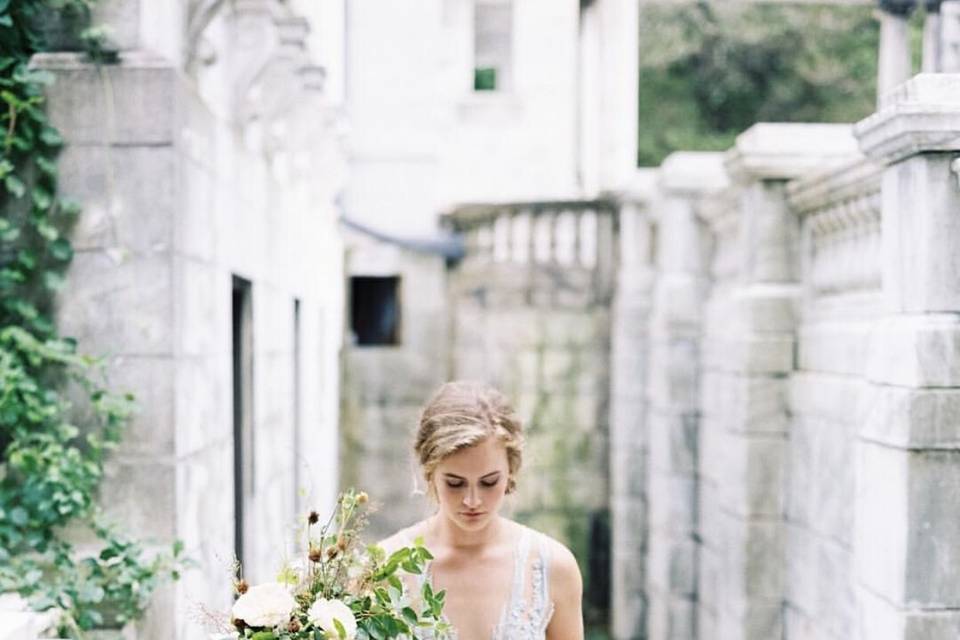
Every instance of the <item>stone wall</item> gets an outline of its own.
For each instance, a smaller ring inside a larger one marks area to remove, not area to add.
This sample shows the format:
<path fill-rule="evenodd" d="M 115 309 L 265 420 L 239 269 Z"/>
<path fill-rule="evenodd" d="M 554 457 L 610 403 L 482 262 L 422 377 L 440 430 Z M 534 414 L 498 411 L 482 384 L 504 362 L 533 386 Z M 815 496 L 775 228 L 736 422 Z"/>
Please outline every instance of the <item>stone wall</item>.
<path fill-rule="evenodd" d="M 400 335 L 397 345 L 362 346 L 353 343 L 348 334 L 343 351 L 341 396 L 341 485 L 366 490 L 378 504 L 368 530 L 370 540 L 381 539 L 427 515 L 431 506 L 422 492 L 424 484 L 414 460 L 413 443 L 421 406 L 450 375 L 448 313 L 445 264 L 442 256 L 405 249 L 396 245 L 357 235 L 348 238 L 347 272 L 351 276 L 388 276 L 400 278 Z"/>
<path fill-rule="evenodd" d="M 609 423 L 610 311 L 615 253 L 613 208 L 610 203 L 589 201 L 464 207 L 451 214 L 451 224 L 465 235 L 467 257 L 450 272 L 449 293 L 453 331 L 451 359 L 454 377 L 486 380 L 498 387 L 512 400 L 525 424 L 526 445 L 518 492 L 509 507 L 515 517 L 568 543 L 579 559 L 585 575 L 588 623 L 604 619 L 608 607 L 609 571 Z"/>
<path fill-rule="evenodd" d="M 228 611 L 231 600 L 235 490 L 243 491 L 245 575 L 252 581 L 270 580 L 294 542 L 293 528 L 299 508 L 332 506 L 336 472 L 336 380 L 326 363 L 334 361 L 340 334 L 329 331 L 338 325 L 340 268 L 332 205 L 338 177 L 336 144 L 322 115 L 325 109 L 303 43 L 307 24 L 284 3 L 231 3 L 204 26 L 202 60 L 193 67 L 180 58 L 188 27 L 179 11 L 151 22 L 145 3 L 109 2 L 104 18 L 117 21 L 121 62 L 99 68 L 70 53 L 39 55 L 34 64 L 57 74 L 47 99 L 51 117 L 68 142 L 61 159 L 63 195 L 79 200 L 85 208 L 73 238 L 76 254 L 57 310 L 62 333 L 78 337 L 81 351 L 106 356 L 111 385 L 135 393 L 141 407 L 119 451 L 109 461 L 100 499 L 108 514 L 135 535 L 164 546 L 179 538 L 199 566 L 158 596 L 139 634 L 146 638 L 204 638 L 197 605 Z M 234 276 L 250 284 L 246 411 L 243 489 L 236 489 L 232 333 Z M 241 75 L 230 63 L 252 36 L 261 47 L 243 49 L 248 66 Z M 256 93 L 284 96 L 286 103 L 263 104 Z M 247 71 L 263 70 L 253 91 Z"/>
<path fill-rule="evenodd" d="M 644 300 L 630 280 L 653 292 L 645 336 L 634 336 L 630 348 L 648 360 L 632 391 L 626 376 L 614 375 L 614 425 L 629 421 L 620 406 L 643 412 L 639 435 L 624 429 L 620 442 L 642 442 L 613 467 L 618 476 L 639 465 L 647 468 L 644 487 L 614 493 L 643 496 L 614 512 L 624 522 L 646 522 L 646 535 L 633 536 L 633 549 L 614 544 L 618 558 L 641 552 L 644 594 L 626 580 L 615 581 L 615 638 L 790 639 L 881 639 L 950 638 L 960 630 L 955 611 L 957 476 L 959 465 L 953 403 L 957 385 L 956 315 L 960 302 L 956 165 L 960 127 L 960 79 L 952 75 L 919 75 L 884 99 L 879 112 L 852 128 L 842 125 L 757 125 L 740 136 L 731 151 L 711 158 L 674 153 L 658 171 L 658 184 L 621 212 L 622 222 L 648 230 L 632 239 L 638 259 L 621 264 L 623 300 Z M 614 336 L 636 335 L 618 324 L 645 316 L 616 313 Z M 645 621 L 629 625 L 645 605 Z M 630 362 L 618 349 L 613 362 Z"/>

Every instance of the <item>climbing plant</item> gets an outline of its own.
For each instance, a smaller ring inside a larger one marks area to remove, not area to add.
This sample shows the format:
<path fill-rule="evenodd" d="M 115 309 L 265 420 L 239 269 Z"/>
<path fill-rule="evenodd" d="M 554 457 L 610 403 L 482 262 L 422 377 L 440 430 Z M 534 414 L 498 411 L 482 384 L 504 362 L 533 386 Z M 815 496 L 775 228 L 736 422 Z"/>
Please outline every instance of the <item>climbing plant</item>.
<path fill-rule="evenodd" d="M 183 564 L 179 543 L 169 552 L 155 556 L 108 524 L 95 500 L 107 454 L 117 446 L 134 409 L 133 397 L 109 390 L 101 362 L 79 353 L 75 341 L 60 335 L 54 322 L 55 298 L 74 253 L 68 235 L 81 207 L 59 196 L 57 156 L 64 142 L 44 110 L 44 89 L 55 80 L 51 73 L 30 66 L 32 55 L 47 50 L 53 37 L 76 43 L 98 64 L 110 61 L 101 30 L 89 29 L 91 0 L 0 0 L 0 592 L 15 591 L 27 598 L 35 609 L 62 608 L 61 633 L 80 638 L 86 629 L 121 625 L 142 615 L 154 590 L 163 579 L 176 578 Z M 70 539 L 87 529 L 97 541 L 96 551 L 86 556 Z"/>

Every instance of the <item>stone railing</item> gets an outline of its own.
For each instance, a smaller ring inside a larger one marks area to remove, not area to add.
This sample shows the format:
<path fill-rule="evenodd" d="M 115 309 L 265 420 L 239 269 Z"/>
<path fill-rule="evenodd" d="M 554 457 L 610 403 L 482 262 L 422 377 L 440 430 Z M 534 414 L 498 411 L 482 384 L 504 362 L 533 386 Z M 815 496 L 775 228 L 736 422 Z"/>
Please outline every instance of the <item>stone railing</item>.
<path fill-rule="evenodd" d="M 844 294 L 879 294 L 881 283 L 881 208 L 880 195 L 881 167 L 865 158 L 861 158 L 845 166 L 816 173 L 796 181 L 788 187 L 788 199 L 792 208 L 801 218 L 802 246 L 804 277 L 811 303 L 817 305 Z"/>
<path fill-rule="evenodd" d="M 605 299 L 611 294 L 617 250 L 615 236 L 617 205 L 611 200 L 592 200 L 547 201 L 494 204 L 473 204 L 460 206 L 445 216 L 445 223 L 463 237 L 465 250 L 463 270 L 468 272 L 473 268 L 499 267 L 516 276 L 518 267 L 530 275 L 530 280 L 514 280 L 515 285 L 536 287 L 542 273 L 550 274 L 553 282 L 559 277 L 575 288 L 589 288 Z"/>

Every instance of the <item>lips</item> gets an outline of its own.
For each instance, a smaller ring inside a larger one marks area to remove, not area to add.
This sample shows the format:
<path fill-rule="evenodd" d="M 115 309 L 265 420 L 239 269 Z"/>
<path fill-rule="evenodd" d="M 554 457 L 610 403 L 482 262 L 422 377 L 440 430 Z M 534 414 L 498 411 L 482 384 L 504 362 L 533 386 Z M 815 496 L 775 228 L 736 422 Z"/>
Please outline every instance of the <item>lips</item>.
<path fill-rule="evenodd" d="M 462 515 L 468 517 L 476 517 L 482 515 L 486 512 L 462 512 Z"/>

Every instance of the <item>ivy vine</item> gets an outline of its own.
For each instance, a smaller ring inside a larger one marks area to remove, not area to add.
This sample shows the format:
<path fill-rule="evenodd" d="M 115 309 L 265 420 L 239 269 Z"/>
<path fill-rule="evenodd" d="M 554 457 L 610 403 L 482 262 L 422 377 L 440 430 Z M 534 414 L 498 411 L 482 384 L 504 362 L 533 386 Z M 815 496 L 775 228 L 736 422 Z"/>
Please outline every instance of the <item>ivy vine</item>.
<path fill-rule="evenodd" d="M 133 397 L 109 390 L 101 362 L 78 352 L 75 340 L 59 335 L 54 319 L 56 293 L 64 286 L 64 274 L 74 254 L 68 235 L 81 210 L 78 204 L 59 197 L 57 157 L 64 142 L 44 111 L 44 90 L 55 80 L 51 73 L 30 67 L 31 56 L 49 49 L 53 37 L 77 43 L 98 65 L 112 61 L 101 30 L 89 28 L 92 0 L 0 0 L 0 592 L 16 591 L 39 610 L 57 607 L 63 611 L 60 633 L 82 639 L 84 630 L 122 625 L 143 615 L 153 591 L 164 579 L 176 579 L 184 564 L 179 542 L 167 553 L 155 556 L 108 524 L 95 501 L 107 454 L 117 446 L 135 408 Z M 98 541 L 98 552 L 85 556 L 68 538 L 68 529 L 88 528 Z"/>

